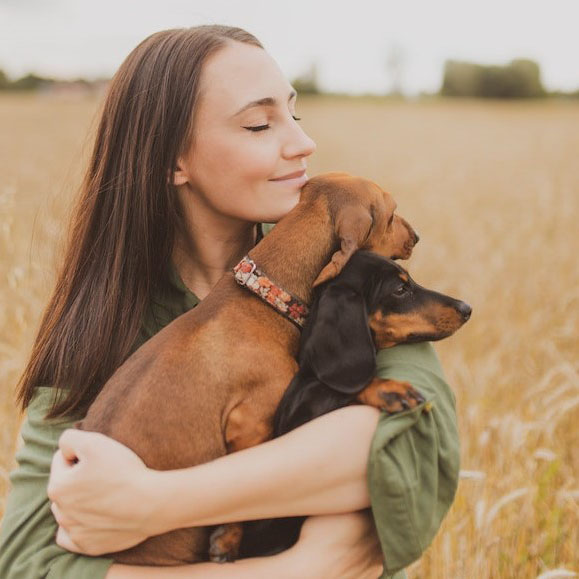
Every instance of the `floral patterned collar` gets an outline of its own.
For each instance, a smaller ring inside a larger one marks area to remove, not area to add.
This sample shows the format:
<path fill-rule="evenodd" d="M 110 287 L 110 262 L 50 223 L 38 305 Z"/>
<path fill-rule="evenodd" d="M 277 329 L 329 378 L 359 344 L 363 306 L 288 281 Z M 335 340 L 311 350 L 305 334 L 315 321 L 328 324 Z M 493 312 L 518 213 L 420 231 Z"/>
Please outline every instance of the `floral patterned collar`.
<path fill-rule="evenodd" d="M 258 269 L 255 263 L 249 256 L 245 256 L 233 269 L 237 283 L 247 288 L 254 293 L 269 305 L 301 329 L 303 328 L 309 312 L 308 307 L 298 298 L 285 291 L 268 278 L 263 272 Z"/>

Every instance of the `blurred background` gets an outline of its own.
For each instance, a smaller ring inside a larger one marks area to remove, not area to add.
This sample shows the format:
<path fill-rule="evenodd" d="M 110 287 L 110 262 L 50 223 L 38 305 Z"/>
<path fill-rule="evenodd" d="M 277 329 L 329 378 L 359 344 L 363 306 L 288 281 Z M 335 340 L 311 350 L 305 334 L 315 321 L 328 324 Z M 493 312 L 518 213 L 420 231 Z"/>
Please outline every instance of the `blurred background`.
<path fill-rule="evenodd" d="M 579 8 L 574 0 L 549 2 L 441 0 L 437 2 L 358 0 L 354 7 L 328 1 L 280 3 L 255 0 L 152 1 L 0 0 L 0 513 L 1 517 L 21 418 L 12 394 L 29 352 L 63 246 L 70 209 L 82 175 L 108 79 L 136 44 L 153 32 L 166 28 L 222 23 L 244 27 L 261 40 L 299 92 L 298 111 L 303 127 L 318 144 L 308 174 L 340 169 L 373 179 L 395 196 L 401 213 L 420 232 L 421 240 L 408 266 L 416 281 L 470 302 L 473 319 L 453 337 L 436 345 L 457 400 L 462 446 L 462 472 L 457 498 L 436 540 L 408 572 L 411 578 L 576 577 L 579 571 L 579 230 L 579 36 L 576 32 Z"/>

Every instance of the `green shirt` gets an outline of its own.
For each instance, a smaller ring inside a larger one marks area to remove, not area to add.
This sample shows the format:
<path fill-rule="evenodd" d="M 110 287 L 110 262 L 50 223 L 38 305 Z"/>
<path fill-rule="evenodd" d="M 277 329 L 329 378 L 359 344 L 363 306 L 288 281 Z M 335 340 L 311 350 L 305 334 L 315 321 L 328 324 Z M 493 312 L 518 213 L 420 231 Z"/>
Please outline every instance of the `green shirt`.
<path fill-rule="evenodd" d="M 368 465 L 368 480 L 372 510 L 385 558 L 385 572 L 382 578 L 393 577 L 399 579 L 406 577 L 402 569 L 420 557 L 432 540 L 451 504 L 457 487 L 459 464 L 459 447 L 454 396 L 446 383 L 436 355 L 431 345 L 426 343 L 393 347 L 378 353 L 378 373 L 380 377 L 407 380 L 420 390 L 432 407 L 427 413 L 423 405 L 395 416 L 381 415 L 371 448 Z M 65 551 L 55 544 L 56 523 L 52 516 L 46 490 L 52 456 L 56 450 L 60 434 L 75 421 L 44 420 L 51 403 L 54 389 L 40 386 L 31 402 L 21 433 L 24 442 L 17 454 L 18 467 L 11 475 L 12 488 L 8 498 L 0 535 L 0 578 L 5 579 L 99 579 L 105 576 L 112 560 L 108 558 L 83 556 Z M 177 275 L 172 273 L 171 292 L 151 304 L 137 341 L 137 347 L 178 316 L 200 302 L 186 287 Z"/>

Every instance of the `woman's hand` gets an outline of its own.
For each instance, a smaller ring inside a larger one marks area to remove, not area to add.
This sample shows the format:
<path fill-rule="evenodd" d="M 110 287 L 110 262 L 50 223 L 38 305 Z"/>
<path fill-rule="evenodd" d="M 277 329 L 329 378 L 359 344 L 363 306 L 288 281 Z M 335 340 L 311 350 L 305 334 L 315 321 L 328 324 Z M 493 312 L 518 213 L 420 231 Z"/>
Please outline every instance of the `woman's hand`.
<path fill-rule="evenodd" d="M 138 456 L 125 446 L 101 434 L 76 430 L 66 430 L 59 440 L 60 450 L 54 455 L 47 492 L 52 502 L 52 511 L 59 525 L 56 540 L 57 544 L 71 551 L 94 555 L 112 552 L 131 547 L 156 533 L 148 510 L 151 505 L 153 471 L 147 468 Z"/>
<path fill-rule="evenodd" d="M 375 579 L 381 576 L 383 568 L 383 559 L 373 520 L 369 510 L 352 513 L 309 517 L 303 525 L 299 540 L 293 547 L 283 554 L 289 564 L 292 576 L 315 579 Z"/>

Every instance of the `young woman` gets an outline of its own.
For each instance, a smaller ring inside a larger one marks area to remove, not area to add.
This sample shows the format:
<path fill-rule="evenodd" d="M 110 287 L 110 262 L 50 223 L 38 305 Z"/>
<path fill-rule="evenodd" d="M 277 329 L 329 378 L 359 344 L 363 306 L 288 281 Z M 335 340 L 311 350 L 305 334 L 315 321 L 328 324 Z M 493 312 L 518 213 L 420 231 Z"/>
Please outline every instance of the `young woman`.
<path fill-rule="evenodd" d="M 169 472 L 150 471 L 129 449 L 99 434 L 67 430 L 84 413 L 115 369 L 144 341 L 205 297 L 223 273 L 237 262 L 262 236 L 261 223 L 276 222 L 295 206 L 305 179 L 306 160 L 316 147 L 299 126 L 295 111 L 296 94 L 256 38 L 241 29 L 219 26 L 162 31 L 146 39 L 128 56 L 111 83 L 60 273 L 20 386 L 20 400 L 29 413 L 22 431 L 25 444 L 19 452 L 0 538 L 0 576 L 6 579 L 26 578 L 241 577 L 359 578 L 397 571 L 420 555 L 432 539 L 452 501 L 458 476 L 458 448 L 454 400 L 430 345 L 394 347 L 377 355 L 380 376 L 409 380 L 435 404 L 428 414 L 422 408 L 389 418 L 366 406 L 347 407 L 319 418 L 278 439 L 197 467 Z M 164 569 L 122 566 L 98 555 L 129 547 L 154 534 L 181 527 L 290 515 L 309 515 L 297 545 L 280 555 L 222 565 L 206 563 Z"/>

